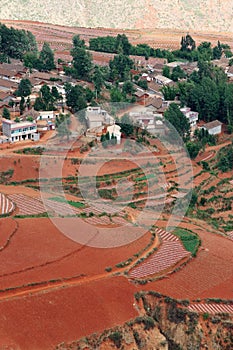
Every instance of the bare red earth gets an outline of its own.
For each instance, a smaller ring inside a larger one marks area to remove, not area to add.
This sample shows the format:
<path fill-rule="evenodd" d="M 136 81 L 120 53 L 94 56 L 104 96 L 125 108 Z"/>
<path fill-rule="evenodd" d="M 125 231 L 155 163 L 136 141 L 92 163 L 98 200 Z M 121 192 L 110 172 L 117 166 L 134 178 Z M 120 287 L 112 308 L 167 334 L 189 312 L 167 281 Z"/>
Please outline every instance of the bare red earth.
<path fill-rule="evenodd" d="M 1 326 L 0 329 L 0 348 L 10 344 L 14 345 L 13 349 L 22 350 L 38 350 L 53 349 L 55 345 L 64 341 L 72 341 L 88 334 L 108 328 L 122 323 L 126 320 L 137 316 L 137 312 L 133 306 L 133 294 L 135 290 L 134 286 L 129 284 L 125 278 L 121 277 L 117 277 L 109 279 L 91 282 L 76 286 L 57 290 L 47 293 L 9 300 L 0 303 Z"/>

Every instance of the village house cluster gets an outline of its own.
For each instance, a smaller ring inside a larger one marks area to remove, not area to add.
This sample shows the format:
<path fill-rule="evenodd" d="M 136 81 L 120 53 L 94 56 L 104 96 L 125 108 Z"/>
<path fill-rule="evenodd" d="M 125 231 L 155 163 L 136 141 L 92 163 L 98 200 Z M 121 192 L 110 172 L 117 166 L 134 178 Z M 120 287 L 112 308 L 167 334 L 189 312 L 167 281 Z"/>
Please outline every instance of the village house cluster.
<path fill-rule="evenodd" d="M 0 64 L 0 122 L 1 126 L 0 143 L 13 142 L 28 140 L 38 141 L 41 134 L 49 130 L 54 130 L 56 126 L 56 118 L 66 105 L 66 94 L 64 84 L 69 81 L 72 84 L 87 84 L 87 82 L 77 81 L 76 80 L 64 75 L 62 66 L 51 72 L 41 72 L 34 70 L 31 72 L 23 66 L 22 62 L 13 59 L 10 64 L 4 63 Z M 165 77 L 162 73 L 165 66 L 171 69 L 178 66 L 188 75 L 198 70 L 196 62 L 174 62 L 168 63 L 166 59 L 162 58 L 150 58 L 144 61 L 143 57 L 133 56 L 135 68 L 131 73 L 132 75 L 139 74 L 141 80 L 147 81 L 147 89 L 143 88 L 133 83 L 134 90 L 133 95 L 136 102 L 129 111 L 130 118 L 135 123 L 155 134 L 164 133 L 163 115 L 171 103 L 176 103 L 179 107 L 181 102 L 177 99 L 170 101 L 164 99 L 164 95 L 161 91 L 161 87 L 174 87 L 176 84 L 172 79 Z M 93 107 L 89 106 L 86 111 L 86 117 L 87 135 L 93 137 L 100 138 L 102 134 L 108 132 L 115 135 L 117 139 L 117 143 L 120 143 L 121 138 L 121 134 L 119 126 L 115 124 L 114 118 L 105 111 L 99 107 Z M 43 85 L 47 85 L 50 89 L 55 86 L 62 99 L 56 105 L 57 110 L 45 111 L 37 111 L 33 108 L 36 98 L 40 95 L 40 90 Z M 191 133 L 193 133 L 198 126 L 206 129 L 211 135 L 217 135 L 221 133 L 222 129 L 222 123 L 216 120 L 209 123 L 199 125 L 198 113 L 193 111 L 187 106 L 180 108 L 180 110 L 186 117 L 190 124 Z M 16 96 L 15 92 L 17 91 L 20 81 L 26 78 L 31 81 L 32 91 L 29 97 L 30 105 L 25 109 L 24 114 L 20 113 L 20 102 L 21 98 Z M 215 65 L 223 68 L 229 80 L 233 79 L 233 68 L 228 66 L 228 60 L 223 57 L 219 60 L 214 61 Z M 10 120 L 4 118 L 3 113 L 4 109 L 8 110 L 10 114 Z M 89 86 L 93 90 L 93 84 Z"/>

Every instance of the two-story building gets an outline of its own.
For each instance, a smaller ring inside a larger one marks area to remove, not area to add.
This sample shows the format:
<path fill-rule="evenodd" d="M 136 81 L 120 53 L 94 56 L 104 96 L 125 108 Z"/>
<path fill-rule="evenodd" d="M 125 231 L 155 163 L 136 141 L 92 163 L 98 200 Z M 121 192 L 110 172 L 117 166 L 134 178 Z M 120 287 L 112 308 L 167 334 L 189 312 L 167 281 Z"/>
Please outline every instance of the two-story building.
<path fill-rule="evenodd" d="M 89 106 L 86 110 L 86 114 L 85 116 L 87 123 L 89 129 L 94 129 L 92 128 L 100 127 L 104 125 L 110 125 L 114 124 L 114 118 L 110 116 L 107 112 L 99 107 L 93 107 Z"/>
<path fill-rule="evenodd" d="M 36 122 L 31 122 L 27 121 L 23 122 L 15 122 L 11 120 L 3 119 L 2 122 L 2 127 L 3 135 L 8 138 L 9 143 L 10 142 L 14 142 L 26 140 L 37 140 L 39 139 L 39 135 L 37 132 L 37 126 Z"/>
<path fill-rule="evenodd" d="M 190 124 L 191 130 L 191 131 L 195 130 L 196 126 L 197 128 L 198 114 L 199 116 L 198 112 L 191 111 L 191 108 L 187 107 L 184 107 L 179 110 L 185 115 L 185 116 L 188 120 Z"/>

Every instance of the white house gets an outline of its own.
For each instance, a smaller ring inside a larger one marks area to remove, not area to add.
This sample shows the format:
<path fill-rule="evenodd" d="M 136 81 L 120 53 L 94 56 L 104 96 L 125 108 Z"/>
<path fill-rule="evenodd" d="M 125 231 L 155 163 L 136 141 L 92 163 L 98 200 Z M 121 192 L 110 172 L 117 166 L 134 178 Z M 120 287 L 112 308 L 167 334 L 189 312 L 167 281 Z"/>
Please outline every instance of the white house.
<path fill-rule="evenodd" d="M 199 116 L 198 112 L 191 111 L 191 108 L 187 107 L 184 107 L 179 110 L 185 115 L 188 120 L 190 124 L 191 129 L 194 130 L 196 128 L 198 119 L 198 114 Z"/>
<path fill-rule="evenodd" d="M 117 140 L 117 144 L 120 144 L 121 142 L 121 127 L 119 125 L 115 124 L 111 125 L 107 127 L 107 132 L 109 132 L 111 138 L 112 134 L 116 137 Z"/>
<path fill-rule="evenodd" d="M 166 85 L 168 85 L 174 82 L 170 79 L 162 75 L 156 75 L 154 78 L 154 80 L 157 84 L 165 86 Z"/>
<path fill-rule="evenodd" d="M 114 124 L 114 118 L 110 116 L 107 112 L 108 111 L 103 110 L 99 107 L 89 107 L 91 106 L 87 107 L 86 112 L 85 119 L 86 117 L 88 128 L 90 129 L 102 126 L 103 125 L 110 125 Z"/>
<path fill-rule="evenodd" d="M 152 112 L 138 112 L 140 113 L 134 112 L 130 112 L 129 115 L 133 122 L 138 124 L 141 128 L 149 130 L 150 129 L 154 129 L 155 124 L 154 123 L 155 117 Z"/>
<path fill-rule="evenodd" d="M 200 128 L 202 128 L 208 131 L 210 135 L 217 135 L 221 133 L 222 131 L 222 123 L 220 121 L 216 120 L 209 122 L 205 124 Z"/>
<path fill-rule="evenodd" d="M 29 122 L 27 121 L 18 123 L 10 120 L 4 119 L 2 121 L 2 127 L 3 135 L 7 137 L 10 142 L 13 142 L 27 140 L 31 139 L 32 140 L 38 140 L 37 125 L 35 122 Z"/>

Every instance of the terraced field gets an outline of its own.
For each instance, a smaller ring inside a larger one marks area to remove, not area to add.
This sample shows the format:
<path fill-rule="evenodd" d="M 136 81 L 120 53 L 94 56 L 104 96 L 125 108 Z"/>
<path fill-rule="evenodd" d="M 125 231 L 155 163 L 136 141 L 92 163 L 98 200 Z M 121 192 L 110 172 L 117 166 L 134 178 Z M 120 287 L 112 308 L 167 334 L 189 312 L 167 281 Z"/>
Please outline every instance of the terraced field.
<path fill-rule="evenodd" d="M 190 253 L 186 251 L 180 241 L 176 236 L 165 231 L 161 229 L 159 229 L 155 232 L 158 233 L 162 241 L 161 245 L 158 250 L 153 253 L 150 257 L 134 268 L 129 272 L 129 278 L 141 278 L 156 274 L 161 273 L 169 269 L 171 270 L 174 266 L 184 259 L 190 257 Z"/>
<path fill-rule="evenodd" d="M 0 214 L 4 215 L 9 214 L 14 210 L 14 205 L 12 201 L 11 202 L 10 198 L 6 197 L 4 194 L 0 193 Z"/>

